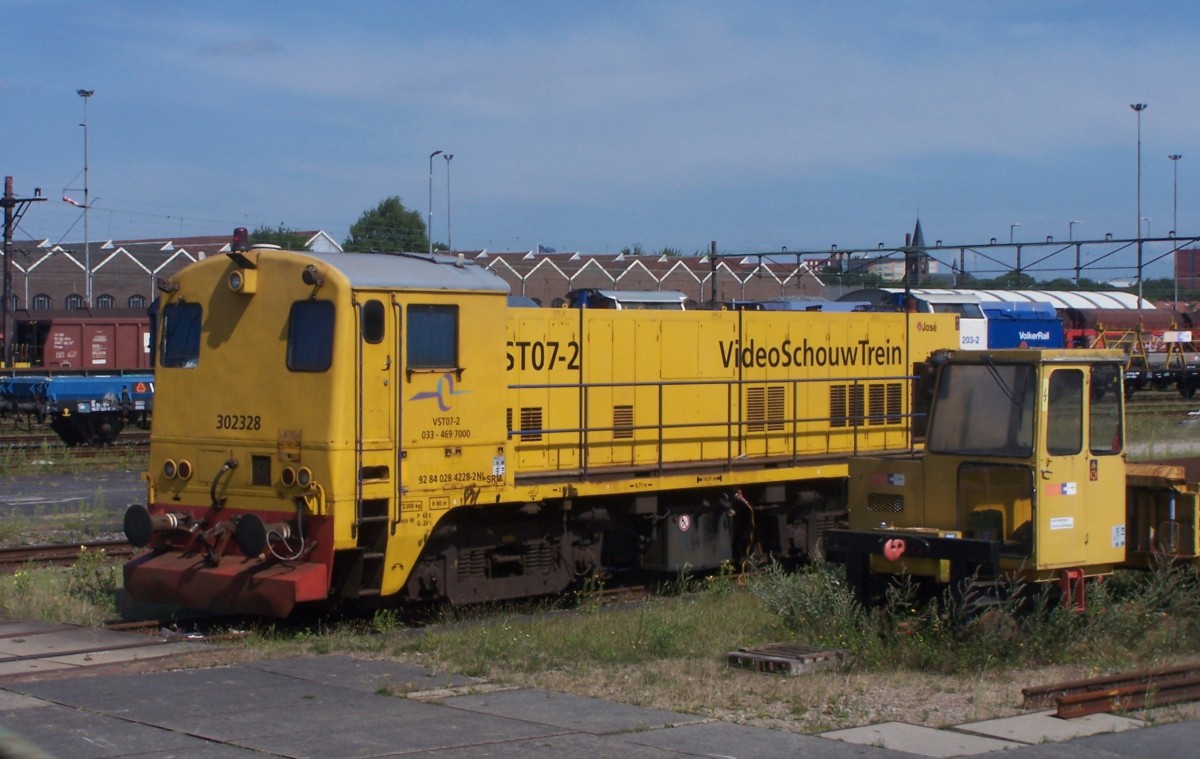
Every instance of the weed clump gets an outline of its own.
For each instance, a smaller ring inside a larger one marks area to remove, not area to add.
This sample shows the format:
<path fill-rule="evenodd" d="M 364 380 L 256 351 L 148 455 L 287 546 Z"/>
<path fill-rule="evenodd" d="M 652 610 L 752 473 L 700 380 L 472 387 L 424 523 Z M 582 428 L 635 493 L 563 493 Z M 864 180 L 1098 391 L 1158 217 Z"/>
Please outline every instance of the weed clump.
<path fill-rule="evenodd" d="M 846 649 L 858 669 L 908 669 L 958 674 L 990 669 L 1080 662 L 1097 666 L 1128 666 L 1131 659 L 1150 660 L 1169 654 L 1200 652 L 1200 582 L 1193 567 L 1162 562 L 1151 572 L 1122 571 L 1105 581 L 1089 583 L 1086 606 L 1081 612 L 1061 605 L 1057 585 L 1028 585 L 1016 580 L 984 581 L 972 577 L 958 586 L 934 593 L 910 576 L 896 577 L 884 588 L 880 604 L 865 608 L 843 580 L 840 567 L 819 563 L 790 574 L 774 567 L 750 583 L 751 592 L 794 637 L 805 644 Z"/>

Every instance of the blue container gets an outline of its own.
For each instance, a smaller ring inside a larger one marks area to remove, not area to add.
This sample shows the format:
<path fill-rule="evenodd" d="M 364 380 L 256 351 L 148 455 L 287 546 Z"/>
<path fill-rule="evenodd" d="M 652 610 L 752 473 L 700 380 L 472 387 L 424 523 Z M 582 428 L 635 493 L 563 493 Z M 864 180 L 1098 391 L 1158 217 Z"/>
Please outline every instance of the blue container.
<path fill-rule="evenodd" d="M 980 305 L 987 319 L 988 348 L 1016 348 L 1021 347 L 1051 349 L 1064 347 L 1063 326 L 1054 308 L 1050 303 L 1021 302 L 985 302 Z"/>
<path fill-rule="evenodd" d="M 123 409 L 147 410 L 152 406 L 154 389 L 154 378 L 152 374 L 135 375 L 89 376 L 54 376 L 45 381 L 43 400 L 52 412 L 67 409 L 76 414 Z"/>

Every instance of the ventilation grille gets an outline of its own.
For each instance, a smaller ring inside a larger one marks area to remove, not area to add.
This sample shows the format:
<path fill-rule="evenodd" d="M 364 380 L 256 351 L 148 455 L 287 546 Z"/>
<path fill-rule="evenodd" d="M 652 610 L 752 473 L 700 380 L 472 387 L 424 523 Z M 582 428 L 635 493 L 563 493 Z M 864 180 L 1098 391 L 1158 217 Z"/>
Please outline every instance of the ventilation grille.
<path fill-rule="evenodd" d="M 747 430 L 751 432 L 761 432 L 766 430 L 775 431 L 783 430 L 785 426 L 786 395 L 784 386 L 769 386 L 765 388 L 747 388 L 746 395 L 746 412 Z"/>
<path fill-rule="evenodd" d="M 904 499 L 902 495 L 895 494 L 875 493 L 870 493 L 868 496 L 867 507 L 869 511 L 885 513 L 899 513 L 904 511 Z"/>
<path fill-rule="evenodd" d="M 613 407 L 613 437 L 615 440 L 620 439 L 633 439 L 633 426 L 634 414 L 632 405 L 619 405 Z"/>
<path fill-rule="evenodd" d="M 543 409 L 540 407 L 522 407 L 520 410 L 520 436 L 523 441 L 541 441 L 543 438 L 542 431 L 544 427 L 543 422 Z"/>
<path fill-rule="evenodd" d="M 855 427 L 867 424 L 874 426 L 881 425 L 899 425 L 903 423 L 903 385 L 898 383 L 840 384 L 830 386 L 830 426 L 836 428 Z"/>

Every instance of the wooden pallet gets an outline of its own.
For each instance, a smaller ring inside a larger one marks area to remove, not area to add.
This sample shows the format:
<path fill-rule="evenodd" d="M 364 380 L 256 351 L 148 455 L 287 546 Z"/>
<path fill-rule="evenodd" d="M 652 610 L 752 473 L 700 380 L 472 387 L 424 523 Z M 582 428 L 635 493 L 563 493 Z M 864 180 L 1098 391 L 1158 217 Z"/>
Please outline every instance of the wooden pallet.
<path fill-rule="evenodd" d="M 781 643 L 750 649 L 742 648 L 725 654 L 727 666 L 751 669 L 758 672 L 776 674 L 799 675 L 814 671 L 834 668 L 848 657 L 848 652 L 842 649 L 824 649 L 796 644 Z"/>

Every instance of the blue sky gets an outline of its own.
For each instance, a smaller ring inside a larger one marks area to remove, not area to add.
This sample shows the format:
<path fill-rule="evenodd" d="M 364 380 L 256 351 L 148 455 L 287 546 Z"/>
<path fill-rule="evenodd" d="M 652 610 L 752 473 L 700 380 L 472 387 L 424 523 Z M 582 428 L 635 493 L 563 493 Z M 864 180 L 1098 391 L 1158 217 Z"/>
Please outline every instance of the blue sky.
<path fill-rule="evenodd" d="M 340 240 L 362 212 L 392 194 L 423 214 L 429 211 L 429 153 L 440 148 L 455 158 L 433 164 L 433 238 L 447 240 L 447 173 L 449 168 L 451 240 L 457 249 L 614 251 L 626 246 L 702 251 L 713 240 L 728 253 L 900 244 L 919 213 L 928 242 L 980 243 L 992 237 L 1036 240 L 1065 239 L 1072 219 L 1076 239 L 1136 235 L 1136 120 L 1129 103 L 1142 102 L 1142 210 L 1155 237 L 1172 229 L 1172 153 L 1179 153 L 1179 234 L 1200 233 L 1199 86 L 1200 4 L 1185 2 L 509 2 L 163 3 L 0 0 L 6 31 L 0 173 L 13 176 L 18 195 L 40 187 L 51 200 L 30 209 L 17 236 L 82 241 L 80 211 L 58 200 L 64 192 L 82 201 L 83 107 L 76 89 L 94 89 L 88 108 L 92 239 L 224 234 L 237 225 L 325 229 Z"/>

